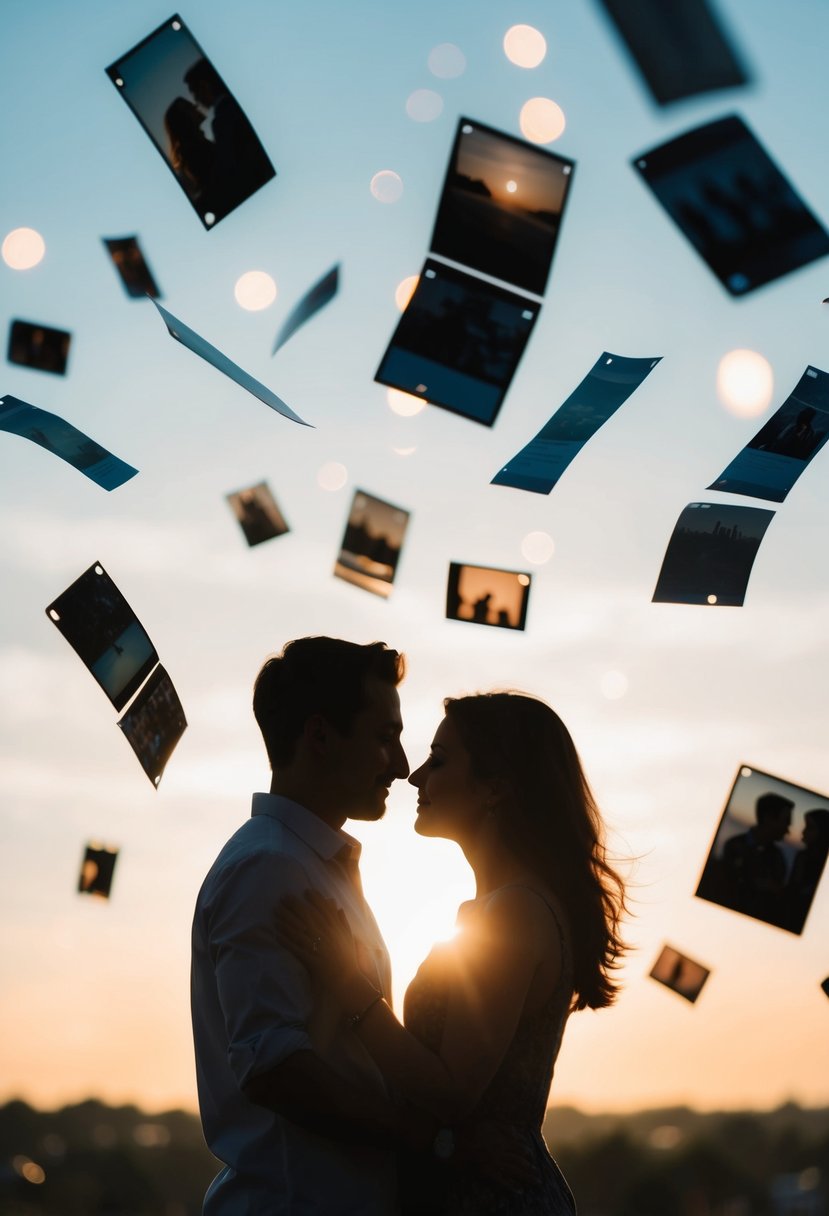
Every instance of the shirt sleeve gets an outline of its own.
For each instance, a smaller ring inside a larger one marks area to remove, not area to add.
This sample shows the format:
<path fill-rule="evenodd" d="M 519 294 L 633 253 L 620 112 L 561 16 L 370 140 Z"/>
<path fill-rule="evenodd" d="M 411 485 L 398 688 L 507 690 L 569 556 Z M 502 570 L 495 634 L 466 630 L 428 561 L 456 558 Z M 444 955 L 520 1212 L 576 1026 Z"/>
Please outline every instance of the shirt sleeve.
<path fill-rule="evenodd" d="M 277 939 L 276 931 L 278 903 L 287 894 L 301 895 L 310 882 L 299 862 L 279 854 L 260 853 L 229 866 L 205 912 L 207 944 L 216 977 L 217 992 L 227 1035 L 229 1064 L 240 1086 L 259 1074 L 269 1071 L 296 1051 L 311 1049 L 307 1028 L 312 1006 L 309 973 Z"/>

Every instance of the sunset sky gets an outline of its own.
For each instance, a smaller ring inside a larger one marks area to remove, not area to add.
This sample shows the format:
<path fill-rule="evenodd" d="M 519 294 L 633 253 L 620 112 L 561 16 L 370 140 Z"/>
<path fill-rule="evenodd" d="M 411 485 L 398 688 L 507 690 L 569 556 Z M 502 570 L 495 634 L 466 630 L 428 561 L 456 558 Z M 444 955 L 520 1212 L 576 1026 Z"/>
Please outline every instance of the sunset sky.
<path fill-rule="evenodd" d="M 758 552 L 743 609 L 651 603 L 672 526 L 690 501 L 734 502 L 707 487 L 787 397 L 809 364 L 829 370 L 829 258 L 732 300 L 630 167 L 631 157 L 695 125 L 739 112 L 824 224 L 829 222 L 827 7 L 823 0 L 721 0 L 717 3 L 755 76 L 753 85 L 657 109 L 596 3 L 342 0 L 193 4 L 180 15 L 244 107 L 278 175 L 208 232 L 104 69 L 173 14 L 164 4 L 5 0 L 0 72 L 6 114 L 0 236 L 26 225 L 47 242 L 43 262 L 24 272 L 0 263 L 1 324 L 20 318 L 73 331 L 66 378 L 6 363 L 0 390 L 63 416 L 141 472 L 109 494 L 38 446 L 0 432 L 2 612 L 0 616 L 0 919 L 0 1094 L 49 1107 L 93 1095 L 155 1109 L 197 1105 L 188 1006 L 190 920 L 198 886 L 223 842 L 249 814 L 251 792 L 268 788 L 269 772 L 249 703 L 260 662 L 294 636 L 323 632 L 365 642 L 380 638 L 408 654 L 403 741 L 413 768 L 425 758 L 446 695 L 510 686 L 545 697 L 570 727 L 631 887 L 624 989 L 616 1008 L 570 1020 L 550 1101 L 605 1111 L 687 1102 L 706 1108 L 829 1103 L 829 1004 L 819 985 L 829 973 L 827 875 L 800 938 L 692 897 L 736 771 L 741 764 L 828 793 L 829 444 L 779 507 Z M 567 128 L 550 149 L 577 162 L 540 317 L 493 429 L 432 406 L 409 418 L 395 414 L 373 376 L 399 317 L 394 290 L 422 267 L 459 115 L 518 136 L 523 103 L 541 95 L 562 106 Z M 133 607 L 175 684 L 190 724 L 155 791 L 116 725 L 117 713 L 43 610 L 97 559 Z M 392 951 L 397 1000 L 433 941 L 448 934 L 473 881 L 455 845 L 414 835 L 414 790 L 396 784 L 382 823 L 350 827 L 364 842 L 364 886 Z M 489 484 L 492 476 L 534 436 L 604 352 L 663 360 L 575 459 L 549 497 Z M 172 340 L 150 302 L 128 299 L 100 240 L 137 234 L 170 311 L 280 395 L 313 429 L 282 418 Z M 332 576 L 355 488 L 412 511 L 389 600 Z M 444 620 L 449 562 L 533 573 L 526 632 Z M 770 364 L 774 391 L 751 417 L 726 407 L 716 387 L 719 361 L 736 348 L 760 352 Z M 267 480 L 292 531 L 249 550 L 225 495 Z M 665 943 L 712 969 L 695 1006 L 647 976 Z M 340 261 L 340 295 L 271 358 L 274 335 L 301 295 Z M 121 848 L 109 903 L 75 893 L 85 847 L 92 840 Z M 513 23 L 535 25 L 548 40 L 547 58 L 531 71 L 508 62 L 501 41 Z M 279 294 L 269 309 L 245 312 L 233 298 L 236 279 L 252 269 L 273 275 Z M 462 50 L 466 70 L 448 79 L 429 71 L 429 52 L 448 42 Z M 418 89 L 437 94 L 443 109 L 432 122 L 413 121 L 405 107 Z M 401 178 L 399 201 L 378 202 L 369 185 L 385 169 Z M 521 549 L 534 531 L 553 537 L 553 557 L 535 565 Z"/>

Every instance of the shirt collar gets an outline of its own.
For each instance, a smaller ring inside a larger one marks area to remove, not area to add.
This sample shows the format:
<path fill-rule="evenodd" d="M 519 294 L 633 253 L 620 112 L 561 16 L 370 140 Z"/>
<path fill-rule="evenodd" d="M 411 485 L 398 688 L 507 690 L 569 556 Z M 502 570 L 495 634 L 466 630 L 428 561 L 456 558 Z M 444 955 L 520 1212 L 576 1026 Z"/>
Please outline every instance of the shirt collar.
<path fill-rule="evenodd" d="M 268 815 L 278 821 L 306 844 L 324 860 L 336 859 L 340 861 L 360 862 L 361 843 L 341 829 L 334 829 L 318 816 L 300 804 L 283 796 L 266 793 L 253 793 L 251 816 Z"/>

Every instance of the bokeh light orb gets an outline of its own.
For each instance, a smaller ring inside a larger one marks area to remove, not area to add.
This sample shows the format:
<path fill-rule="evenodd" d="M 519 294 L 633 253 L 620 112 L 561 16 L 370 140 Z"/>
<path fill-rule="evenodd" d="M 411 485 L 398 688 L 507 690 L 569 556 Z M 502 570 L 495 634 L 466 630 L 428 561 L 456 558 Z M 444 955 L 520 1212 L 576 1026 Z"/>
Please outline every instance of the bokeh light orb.
<path fill-rule="evenodd" d="M 346 467 L 338 462 L 331 461 L 324 464 L 317 473 L 317 482 L 321 489 L 331 492 L 335 492 L 341 489 L 345 485 L 348 475 Z"/>
<path fill-rule="evenodd" d="M 629 687 L 628 677 L 622 672 L 617 670 L 607 670 L 600 679 L 600 688 L 603 696 L 608 700 L 618 700 L 625 696 Z"/>
<path fill-rule="evenodd" d="M 555 545 L 552 537 L 544 531 L 534 531 L 527 534 L 521 542 L 521 552 L 526 561 L 536 565 L 542 565 L 551 559 L 555 549 Z"/>
<path fill-rule="evenodd" d="M 408 305 L 419 281 L 419 275 L 410 275 L 400 282 L 395 290 L 395 303 L 400 312 L 404 312 Z"/>
<path fill-rule="evenodd" d="M 403 182 L 399 175 L 391 170 L 381 170 L 372 177 L 370 185 L 371 193 L 376 200 L 385 204 L 392 204 L 398 201 L 403 193 Z"/>
<path fill-rule="evenodd" d="M 442 96 L 433 90 L 422 88 L 414 91 L 410 94 L 406 102 L 406 112 L 413 121 L 424 123 L 433 121 L 439 117 L 444 107 Z"/>
<path fill-rule="evenodd" d="M 406 447 L 400 446 L 392 448 L 395 454 L 401 457 L 407 457 L 416 452 L 416 445 Z"/>
<path fill-rule="evenodd" d="M 45 243 L 42 236 L 36 230 L 26 227 L 22 227 L 13 230 L 7 234 L 2 244 L 2 258 L 10 268 L 18 270 L 26 270 L 34 267 L 43 259 L 45 252 Z"/>
<path fill-rule="evenodd" d="M 737 417 L 750 418 L 762 414 L 771 402 L 774 388 L 773 371 L 767 359 L 757 352 L 747 349 L 735 349 L 726 354 L 719 362 L 716 379 L 717 392 L 725 408 Z"/>
<path fill-rule="evenodd" d="M 558 104 L 551 99 L 543 97 L 535 97 L 530 99 L 522 106 L 519 117 L 519 124 L 523 135 L 532 142 L 543 144 L 551 143 L 560 137 L 565 129 L 566 123 L 564 112 Z"/>
<path fill-rule="evenodd" d="M 244 309 L 250 311 L 258 311 L 269 307 L 277 297 L 277 287 L 273 278 L 266 272 L 253 270 L 242 274 L 235 284 L 234 293 L 237 303 Z"/>
<path fill-rule="evenodd" d="M 421 412 L 427 405 L 426 400 L 393 388 L 388 388 L 386 396 L 389 407 L 393 412 L 402 417 L 411 417 Z"/>
<path fill-rule="evenodd" d="M 454 78 L 461 75 L 466 67 L 466 58 L 462 50 L 453 43 L 441 43 L 432 48 L 428 56 L 427 62 L 429 70 L 434 76 L 444 79 Z"/>
<path fill-rule="evenodd" d="M 547 46 L 546 40 L 539 30 L 534 27 L 522 23 L 509 28 L 503 38 L 503 49 L 510 62 L 517 66 L 527 69 L 535 68 L 542 62 L 546 54 Z"/>

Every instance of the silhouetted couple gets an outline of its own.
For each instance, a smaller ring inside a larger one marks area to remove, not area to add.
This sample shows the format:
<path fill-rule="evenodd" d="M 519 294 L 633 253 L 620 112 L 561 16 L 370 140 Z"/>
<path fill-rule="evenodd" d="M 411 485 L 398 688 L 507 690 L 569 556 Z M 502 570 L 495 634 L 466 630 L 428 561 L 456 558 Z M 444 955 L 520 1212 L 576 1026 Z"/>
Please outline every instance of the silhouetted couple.
<path fill-rule="evenodd" d="M 404 658 L 381 643 L 362 645 L 315 636 L 294 641 L 265 663 L 256 680 L 253 705 L 272 767 L 271 792 L 254 794 L 251 816 L 221 850 L 199 893 L 193 927 L 192 1006 L 201 1115 L 207 1143 L 225 1166 L 207 1190 L 206 1216 L 252 1213 L 352 1216 L 503 1213 L 518 1216 L 572 1216 L 574 1201 L 540 1134 L 555 1062 L 570 1011 L 610 1005 L 618 987 L 610 975 L 623 948 L 619 934 L 624 899 L 621 881 L 607 863 L 600 820 L 572 741 L 559 717 L 542 701 L 512 692 L 448 699 L 427 759 L 408 779 L 418 792 L 417 833 L 457 841 L 476 875 L 477 896 L 460 907 L 455 938 L 432 949 L 406 993 L 402 1023 L 392 1011 L 389 955 L 361 889 L 358 842 L 342 830 L 345 820 L 380 821 L 392 781 L 409 776 L 398 693 Z"/>
<path fill-rule="evenodd" d="M 252 126 L 241 108 L 209 61 L 203 58 L 192 65 L 184 75 L 184 81 L 193 99 L 177 96 L 165 112 L 164 120 L 173 168 L 202 215 L 212 213 L 216 223 L 274 175 L 274 170 Z M 203 130 L 209 116 L 211 121 L 211 137 Z"/>

